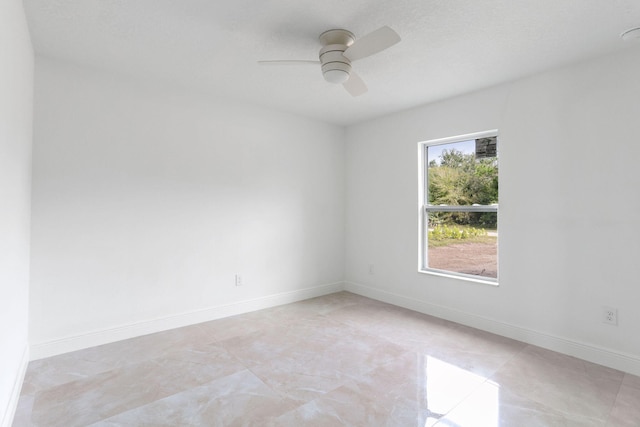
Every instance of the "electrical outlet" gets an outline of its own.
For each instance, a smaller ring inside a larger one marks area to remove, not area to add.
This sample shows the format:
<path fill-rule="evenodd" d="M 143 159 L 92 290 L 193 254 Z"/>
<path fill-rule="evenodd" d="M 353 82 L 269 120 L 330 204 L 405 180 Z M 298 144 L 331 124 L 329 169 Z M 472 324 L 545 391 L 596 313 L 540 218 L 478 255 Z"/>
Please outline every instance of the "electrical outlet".
<path fill-rule="evenodd" d="M 235 277 L 235 286 L 242 286 L 243 284 L 242 280 L 242 276 L 240 274 L 236 274 Z"/>
<path fill-rule="evenodd" d="M 608 307 L 602 307 L 602 319 L 603 323 L 611 324 L 613 325 L 617 325 L 618 321 L 617 320 L 618 315 L 617 310 L 616 308 Z"/>

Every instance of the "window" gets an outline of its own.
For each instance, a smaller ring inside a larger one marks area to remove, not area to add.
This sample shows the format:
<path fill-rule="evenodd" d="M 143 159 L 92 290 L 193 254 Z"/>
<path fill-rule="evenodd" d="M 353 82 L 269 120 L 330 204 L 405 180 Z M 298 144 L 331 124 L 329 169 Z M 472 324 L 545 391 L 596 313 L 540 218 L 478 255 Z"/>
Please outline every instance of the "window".
<path fill-rule="evenodd" d="M 498 167 L 497 131 L 480 133 L 419 143 L 420 166 L 420 230 L 419 271 L 461 277 L 496 284 L 498 276 Z"/>

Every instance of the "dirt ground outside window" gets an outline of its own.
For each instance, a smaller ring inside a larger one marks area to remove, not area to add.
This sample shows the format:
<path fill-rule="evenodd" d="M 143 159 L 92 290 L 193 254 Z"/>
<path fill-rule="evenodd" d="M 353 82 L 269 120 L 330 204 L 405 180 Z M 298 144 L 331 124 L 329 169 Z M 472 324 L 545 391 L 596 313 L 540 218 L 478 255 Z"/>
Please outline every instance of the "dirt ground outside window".
<path fill-rule="evenodd" d="M 428 248 L 428 264 L 429 268 L 451 271 L 461 273 L 493 278 L 497 278 L 497 242 L 493 243 L 482 243 L 472 242 L 470 243 L 457 243 L 444 246 Z"/>

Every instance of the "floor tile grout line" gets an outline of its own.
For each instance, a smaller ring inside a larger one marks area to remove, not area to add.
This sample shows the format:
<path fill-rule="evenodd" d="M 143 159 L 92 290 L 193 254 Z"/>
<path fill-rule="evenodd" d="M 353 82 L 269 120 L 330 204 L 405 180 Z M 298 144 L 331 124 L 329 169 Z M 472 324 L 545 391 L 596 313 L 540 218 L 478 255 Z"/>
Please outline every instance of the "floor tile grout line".
<path fill-rule="evenodd" d="M 617 403 L 622 390 L 623 389 L 624 379 L 627 374 L 625 373 L 620 382 L 620 384 L 616 393 L 616 396 L 614 400 L 608 413 L 607 420 L 607 426 L 608 424 L 608 420 L 610 420 L 613 414 L 613 412 L 616 407 L 616 403 Z"/>
<path fill-rule="evenodd" d="M 488 378 L 486 378 L 471 390 L 445 413 L 434 425 L 434 427 L 441 423 L 441 420 L 446 418 L 450 414 L 457 408 L 461 405 L 483 386 L 490 381 Z"/>

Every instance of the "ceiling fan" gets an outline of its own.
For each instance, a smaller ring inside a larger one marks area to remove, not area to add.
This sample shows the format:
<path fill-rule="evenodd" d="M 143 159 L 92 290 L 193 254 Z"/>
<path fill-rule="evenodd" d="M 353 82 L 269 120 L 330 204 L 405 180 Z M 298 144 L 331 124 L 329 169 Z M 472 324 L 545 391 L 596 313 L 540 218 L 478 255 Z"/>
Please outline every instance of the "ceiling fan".
<path fill-rule="evenodd" d="M 259 64 L 289 65 L 304 64 L 312 64 L 321 65 L 322 74 L 327 82 L 338 84 L 343 84 L 344 88 L 354 97 L 364 94 L 368 90 L 366 84 L 352 69 L 351 62 L 376 54 L 400 42 L 401 38 L 395 31 L 387 26 L 384 26 L 358 39 L 350 31 L 342 29 L 334 29 L 323 32 L 318 38 L 322 46 L 319 52 L 319 61 L 303 60 L 276 60 L 258 61 Z"/>

